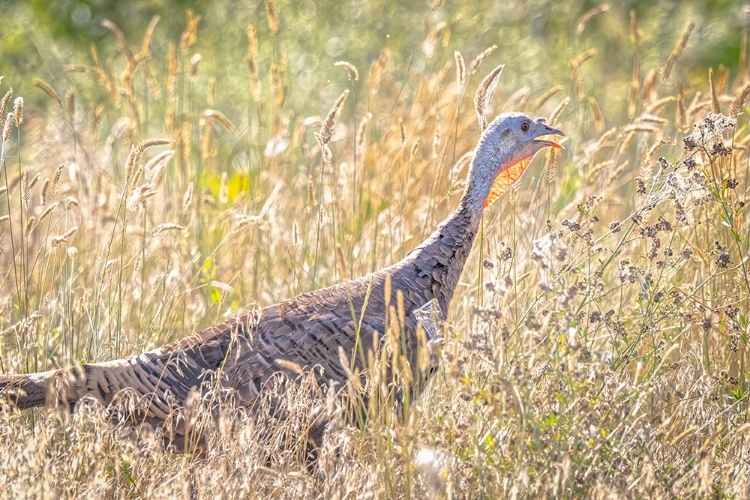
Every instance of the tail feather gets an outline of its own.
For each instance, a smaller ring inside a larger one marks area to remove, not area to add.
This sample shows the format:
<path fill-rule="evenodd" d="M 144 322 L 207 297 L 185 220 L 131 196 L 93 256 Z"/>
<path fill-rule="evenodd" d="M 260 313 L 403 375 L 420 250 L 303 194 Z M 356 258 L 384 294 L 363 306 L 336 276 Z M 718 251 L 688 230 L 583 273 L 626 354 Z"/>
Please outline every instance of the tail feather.
<path fill-rule="evenodd" d="M 118 400 L 118 393 L 129 393 L 142 403 L 136 418 L 152 421 L 164 420 L 175 408 L 184 405 L 190 393 L 212 380 L 211 376 L 221 367 L 229 351 L 229 345 L 237 339 L 235 333 L 242 324 L 235 321 L 209 329 L 192 336 L 142 354 L 112 361 L 79 365 L 59 370 L 25 375 L 0 375 L 0 400 L 22 409 L 44 406 L 60 406 L 73 410 L 76 404 L 85 397 L 95 399 L 107 406 Z"/>
<path fill-rule="evenodd" d="M 27 375 L 0 375 L 0 401 L 8 402 L 20 409 L 25 409 L 46 406 L 50 392 L 51 383 L 55 376 L 56 371 L 51 371 Z"/>

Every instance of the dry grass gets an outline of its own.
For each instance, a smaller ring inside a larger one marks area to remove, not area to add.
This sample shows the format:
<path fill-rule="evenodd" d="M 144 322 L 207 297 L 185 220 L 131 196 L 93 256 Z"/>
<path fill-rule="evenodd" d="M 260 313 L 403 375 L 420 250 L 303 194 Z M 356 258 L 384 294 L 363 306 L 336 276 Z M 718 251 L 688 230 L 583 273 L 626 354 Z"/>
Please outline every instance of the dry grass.
<path fill-rule="evenodd" d="M 439 369 L 419 401 L 403 410 L 404 419 L 380 410 L 359 427 L 340 419 L 333 422 L 315 470 L 306 469 L 296 434 L 310 424 L 308 408 L 320 395 L 305 382 L 284 400 L 286 419 L 227 410 L 202 424 L 212 446 L 201 456 L 167 454 L 151 429 L 135 430 L 106 417 L 100 408 L 88 405 L 70 417 L 47 411 L 0 412 L 0 495 L 6 497 L 431 497 L 745 497 L 750 490 L 748 444 L 748 232 L 745 203 L 750 189 L 745 81 L 712 73 L 711 83 L 677 79 L 695 24 L 673 35 L 674 51 L 655 63 L 641 59 L 642 31 L 632 13 L 619 26 L 638 50 L 622 81 L 609 82 L 622 92 L 616 107 L 588 83 L 597 51 L 571 48 L 569 65 L 560 67 L 558 87 L 517 91 L 500 78 L 494 107 L 544 115 L 570 136 L 564 151 L 532 166 L 518 186 L 489 211 L 453 303 Z M 326 117 L 303 115 L 285 106 L 290 91 L 285 54 L 260 55 L 255 24 L 248 26 L 247 78 L 240 102 L 222 108 L 216 78 L 203 74 L 193 48 L 199 41 L 200 16 L 190 14 L 183 34 L 152 54 L 151 39 L 163 36 L 152 22 L 138 48 L 131 50 L 116 25 L 108 23 L 120 53 L 110 62 L 93 50 L 90 65 L 68 68 L 86 74 L 99 96 L 89 107 L 72 88 L 62 100 L 52 81 L 36 84 L 51 98 L 49 110 L 23 108 L 9 91 L 1 102 L 4 134 L 0 178 L 0 372 L 36 372 L 83 361 L 115 359 L 179 338 L 245 309 L 363 274 L 403 257 L 454 207 L 462 191 L 468 153 L 480 134 L 467 95 L 491 69 L 492 46 L 466 66 L 462 55 L 445 52 L 445 63 L 419 73 L 404 72 L 385 49 L 367 71 L 342 61 L 349 83 Z M 612 12 L 601 6 L 570 22 L 580 36 Z M 433 51 L 452 27 L 428 20 L 423 50 Z M 271 37 L 283 36 L 283 11 L 270 0 L 265 3 Z M 738 120 L 706 114 L 717 107 Z M 333 413 L 342 402 L 323 398 Z"/>

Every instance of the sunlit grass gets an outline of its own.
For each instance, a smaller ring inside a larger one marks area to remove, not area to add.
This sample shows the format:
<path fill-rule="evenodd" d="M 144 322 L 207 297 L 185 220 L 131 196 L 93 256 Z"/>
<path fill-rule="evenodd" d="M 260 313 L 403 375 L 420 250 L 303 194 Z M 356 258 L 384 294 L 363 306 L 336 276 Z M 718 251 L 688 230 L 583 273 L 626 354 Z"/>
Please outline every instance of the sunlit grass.
<path fill-rule="evenodd" d="M 305 383 L 285 402 L 286 419 L 275 420 L 265 412 L 233 414 L 204 423 L 211 447 L 202 455 L 167 454 L 151 429 L 113 424 L 93 405 L 65 418 L 52 411 L 0 414 L 0 472 L 5 496 L 48 496 L 421 497 L 438 494 L 450 497 L 745 496 L 748 489 L 747 442 L 748 229 L 744 213 L 748 187 L 747 85 L 736 69 L 698 66 L 690 40 L 711 27 L 681 23 L 676 31 L 656 30 L 653 19 L 606 9 L 582 13 L 550 36 L 572 41 L 532 40 L 508 57 L 489 48 L 495 37 L 462 45 L 460 22 L 436 5 L 412 60 L 386 47 L 373 47 L 366 66 L 332 64 L 314 78 L 336 81 L 308 94 L 298 82 L 297 49 L 284 33 L 284 8 L 277 6 L 241 29 L 243 47 L 231 79 L 216 68 L 210 46 L 201 44 L 200 18 L 189 13 L 182 35 L 170 37 L 155 23 L 143 27 L 142 41 L 128 43 L 115 24 L 106 24 L 116 49 L 111 59 L 94 50 L 87 63 L 68 66 L 78 84 L 68 89 L 50 81 L 36 81 L 47 107 L 14 106 L 13 73 L 5 73 L 0 194 L 0 372 L 30 372 L 129 355 L 185 336 L 253 306 L 270 304 L 298 293 L 362 275 L 400 259 L 456 206 L 479 129 L 471 100 L 478 82 L 499 62 L 506 66 L 493 102 L 496 111 L 515 110 L 543 116 L 568 135 L 563 152 L 549 152 L 487 213 L 452 306 L 439 370 L 418 402 L 404 409 L 404 419 L 376 408 L 366 425 L 335 418 L 314 471 L 307 469 L 297 434 L 310 425 L 309 403 L 317 391 Z M 620 53 L 614 69 L 600 40 L 616 43 Z M 735 124 L 708 111 L 737 118 Z M 522 6 L 507 11 L 522 17 Z"/>

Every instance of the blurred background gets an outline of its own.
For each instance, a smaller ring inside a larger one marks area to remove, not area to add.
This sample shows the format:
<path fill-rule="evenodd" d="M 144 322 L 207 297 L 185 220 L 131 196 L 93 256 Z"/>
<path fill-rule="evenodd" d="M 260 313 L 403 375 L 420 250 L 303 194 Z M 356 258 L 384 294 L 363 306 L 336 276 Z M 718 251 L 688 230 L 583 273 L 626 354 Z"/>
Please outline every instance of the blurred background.
<path fill-rule="evenodd" d="M 447 458 L 434 474 L 457 497 L 746 497 L 750 475 L 747 349 L 750 329 L 750 231 L 745 210 L 750 186 L 748 111 L 748 4 L 729 1 L 365 1 L 77 1 L 5 0 L 0 8 L 0 94 L 24 119 L 7 123 L 0 166 L 0 373 L 30 372 L 127 356 L 184 337 L 241 311 L 365 274 L 403 258 L 457 206 L 479 132 L 473 98 L 482 78 L 504 63 L 488 115 L 515 110 L 546 118 L 566 133 L 565 150 L 539 154 L 520 181 L 487 210 L 451 307 L 441 368 L 409 418 L 391 421 L 386 411 L 366 429 L 340 432 L 341 447 L 329 453 L 324 498 L 371 492 L 384 498 L 414 495 L 412 452 L 426 444 Z M 227 436 L 208 463 L 141 451 L 106 428 L 61 424 L 56 415 L 0 413 L 0 459 L 0 472 L 17 496 L 108 497 L 261 497 L 316 492 L 318 478 L 297 472 L 298 464 L 269 437 L 267 456 L 244 447 L 259 435 L 249 420 L 246 440 Z M 281 476 L 264 473 L 273 454 L 286 464 Z"/>
<path fill-rule="evenodd" d="M 0 74 L 13 78 L 17 93 L 38 102 L 41 92 L 32 89 L 30 79 L 37 76 L 63 87 L 81 85 L 81 75 L 62 71 L 67 64 L 88 64 L 91 60 L 90 46 L 95 45 L 105 61 L 117 52 L 116 38 L 100 23 L 106 18 L 119 27 L 127 43 L 139 46 L 150 20 L 157 15 L 161 17 L 151 49 L 154 72 L 163 69 L 169 41 L 178 39 L 185 27 L 185 11 L 190 8 L 200 17 L 199 35 L 191 53 L 201 53 L 201 72 L 217 76 L 220 102 L 232 102 L 246 81 L 247 23 L 255 22 L 258 40 L 258 67 L 268 67 L 274 55 L 287 54 L 288 107 L 301 113 L 321 113 L 340 92 L 347 75 L 330 69 L 335 61 L 345 60 L 364 70 L 387 48 L 404 93 L 412 92 L 406 77 L 440 69 L 458 49 L 468 60 L 494 43 L 499 46 L 486 65 L 507 64 L 499 87 L 511 93 L 523 86 L 539 92 L 561 83 L 559 76 L 567 74 L 570 60 L 593 47 L 599 55 L 583 67 L 584 91 L 595 93 L 605 111 L 622 112 L 624 87 L 629 83 L 634 52 L 639 51 L 644 69 L 665 61 L 688 22 L 697 22 L 690 41 L 691 48 L 676 71 L 681 79 L 705 79 L 703 68 L 710 64 L 737 70 L 743 28 L 748 20 L 747 9 L 738 1 L 680 1 L 570 2 L 548 1 L 396 2 L 379 0 L 359 1 L 277 1 L 278 32 L 274 37 L 268 25 L 264 1 L 78 1 L 6 0 L 0 25 Z M 636 15 L 642 37 L 637 49 L 629 31 L 631 11 Z M 581 25 L 582 15 L 604 5 L 609 10 Z"/>

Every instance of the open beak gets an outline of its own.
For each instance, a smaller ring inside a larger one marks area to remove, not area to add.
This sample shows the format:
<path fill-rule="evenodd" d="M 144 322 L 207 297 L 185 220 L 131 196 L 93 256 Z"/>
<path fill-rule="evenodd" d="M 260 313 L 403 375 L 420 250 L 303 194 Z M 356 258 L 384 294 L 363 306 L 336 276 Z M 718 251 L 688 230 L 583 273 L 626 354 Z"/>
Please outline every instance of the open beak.
<path fill-rule="evenodd" d="M 565 138 L 565 134 L 561 130 L 548 126 L 545 124 L 537 137 L 542 137 L 552 135 L 557 135 Z M 543 147 L 552 147 L 561 149 L 564 147 L 559 143 L 553 140 L 541 139 L 537 139 L 533 142 L 542 144 Z"/>

